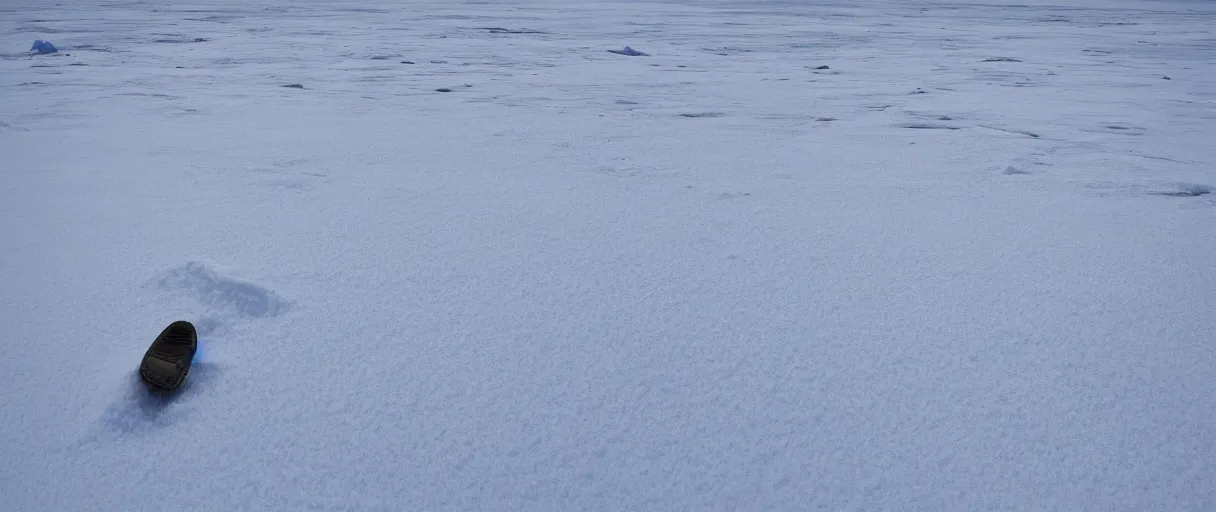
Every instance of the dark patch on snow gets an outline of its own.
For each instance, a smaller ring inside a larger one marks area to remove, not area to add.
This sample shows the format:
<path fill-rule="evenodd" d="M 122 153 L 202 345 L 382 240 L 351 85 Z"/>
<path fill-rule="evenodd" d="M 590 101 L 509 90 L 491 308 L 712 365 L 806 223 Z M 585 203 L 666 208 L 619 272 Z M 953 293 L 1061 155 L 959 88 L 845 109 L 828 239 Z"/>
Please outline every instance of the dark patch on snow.
<path fill-rule="evenodd" d="M 616 104 L 625 105 L 638 105 L 639 103 L 634 101 L 626 100 L 616 100 L 615 102 Z"/>
<path fill-rule="evenodd" d="M 1157 156 L 1151 155 L 1135 154 L 1134 156 L 1142 157 L 1142 158 L 1158 160 L 1166 161 L 1183 164 L 1192 164 L 1193 162 L 1186 161 L 1174 159 L 1166 157 Z"/>
<path fill-rule="evenodd" d="M 813 69 L 820 70 L 825 70 L 832 69 L 828 66 L 826 65 L 823 65 L 816 67 Z"/>
<path fill-rule="evenodd" d="M 169 38 L 157 39 L 152 42 L 158 43 L 181 44 L 192 43 L 198 43 L 210 41 L 208 39 L 199 37 L 194 38 Z"/>
<path fill-rule="evenodd" d="M 284 85 L 281 87 L 287 88 L 304 89 L 304 85 L 296 83 L 294 84 L 290 84 Z"/>
<path fill-rule="evenodd" d="M 452 89 L 450 88 L 438 88 L 434 91 L 445 93 L 452 92 Z"/>
<path fill-rule="evenodd" d="M 1140 136 L 1146 134 L 1146 128 L 1130 125 L 1112 123 L 1103 125 L 1090 129 L 1083 128 L 1082 131 L 1120 135 L 1127 136 Z"/>
<path fill-rule="evenodd" d="M 144 97 L 166 99 L 182 99 L 179 97 L 177 97 L 166 94 L 158 93 L 127 92 L 126 92 L 124 93 L 116 93 L 115 96 L 127 96 Z"/>
<path fill-rule="evenodd" d="M 1003 128 L 989 125 L 985 125 L 981 124 L 980 127 L 986 128 L 999 131 L 1024 135 L 1034 138 L 1038 138 L 1041 136 L 1039 134 L 1027 131 L 1014 129 Z"/>
<path fill-rule="evenodd" d="M 1212 187 L 1201 184 L 1180 184 L 1178 190 L 1158 193 L 1158 195 L 1161 195 L 1173 197 L 1198 197 L 1212 193 Z"/>
<path fill-rule="evenodd" d="M 237 16 L 229 15 L 210 15 L 210 16 L 191 18 L 183 18 L 184 20 L 191 21 L 207 22 L 226 23 L 242 18 Z"/>
<path fill-rule="evenodd" d="M 482 27 L 481 30 L 485 30 L 490 33 L 499 34 L 545 34 L 542 31 L 530 29 L 511 29 L 499 27 Z"/>
<path fill-rule="evenodd" d="M 689 118 L 713 118 L 722 117 L 727 114 L 720 112 L 702 112 L 698 113 L 682 113 L 678 116 Z"/>
<path fill-rule="evenodd" d="M 435 64 L 446 64 L 449 62 L 446 60 L 431 60 L 430 63 Z"/>
<path fill-rule="evenodd" d="M 412 65 L 416 63 L 412 61 L 400 61 L 401 64 L 408 64 Z"/>
<path fill-rule="evenodd" d="M 1003 174 L 1008 175 L 1026 175 L 1031 174 L 1030 172 L 1017 168 L 1013 166 L 1008 166 L 1004 169 Z"/>
<path fill-rule="evenodd" d="M 912 129 L 951 130 L 958 130 L 962 128 L 953 126 L 948 125 L 927 123 L 903 123 L 895 126 L 902 128 Z"/>
<path fill-rule="evenodd" d="M 1168 76 L 1162 76 L 1162 79 L 1167 80 L 1173 80 Z"/>
<path fill-rule="evenodd" d="M 1021 60 L 1013 58 L 1007 57 L 994 57 L 988 58 L 983 60 L 983 62 L 1022 62 Z"/>
<path fill-rule="evenodd" d="M 924 90 L 920 88 L 917 88 L 916 90 L 909 93 L 910 94 L 927 94 L 927 91 Z"/>
<path fill-rule="evenodd" d="M 822 122 L 830 122 L 835 121 L 838 119 L 831 117 L 819 117 L 815 119 L 815 121 Z"/>
<path fill-rule="evenodd" d="M 947 121 L 954 120 L 949 116 L 942 115 L 937 118 L 938 120 Z"/>

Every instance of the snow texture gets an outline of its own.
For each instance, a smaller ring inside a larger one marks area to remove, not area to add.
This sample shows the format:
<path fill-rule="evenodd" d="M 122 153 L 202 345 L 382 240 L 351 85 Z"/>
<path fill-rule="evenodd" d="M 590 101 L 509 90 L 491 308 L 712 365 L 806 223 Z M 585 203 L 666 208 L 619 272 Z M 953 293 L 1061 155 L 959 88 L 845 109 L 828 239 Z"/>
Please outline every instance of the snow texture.
<path fill-rule="evenodd" d="M 535 2 L 331 0 L 70 1 L 0 1 L 0 248 L 0 509 L 18 511 L 188 511 L 613 510 L 861 510 L 1216 511 L 1216 151 L 1216 4 L 1205 1 L 1063 0 L 945 2 L 738 0 Z M 178 318 L 196 322 L 206 347 L 180 395 L 148 396 L 136 382 L 137 361 L 160 330 Z M 33 39 L 51 39 L 71 51 L 30 58 Z M 628 41 L 654 56 L 629 60 L 603 51 Z"/>

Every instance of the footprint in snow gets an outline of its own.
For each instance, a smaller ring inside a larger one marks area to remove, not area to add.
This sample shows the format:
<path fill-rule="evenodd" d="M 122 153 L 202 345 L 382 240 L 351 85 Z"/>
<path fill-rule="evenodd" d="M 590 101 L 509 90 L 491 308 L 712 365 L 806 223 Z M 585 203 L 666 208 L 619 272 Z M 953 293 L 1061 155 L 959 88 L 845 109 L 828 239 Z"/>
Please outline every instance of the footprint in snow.
<path fill-rule="evenodd" d="M 200 339 L 200 345 L 195 358 L 196 362 L 201 359 L 202 347 L 202 338 L 209 336 L 220 336 L 227 333 L 227 328 L 222 319 L 214 315 L 203 315 L 193 322 L 196 328 L 196 331 Z"/>
<path fill-rule="evenodd" d="M 199 338 L 198 349 L 185 382 L 177 392 L 166 394 L 149 390 L 139 377 L 137 367 L 133 372 L 119 399 L 110 405 L 103 414 L 102 423 L 110 432 L 135 433 L 170 423 L 183 413 L 175 412 L 175 403 L 192 395 L 198 387 L 204 386 L 216 376 L 217 368 L 206 359 L 207 341 L 225 335 L 233 320 L 245 318 L 264 318 L 280 314 L 288 309 L 289 303 L 275 292 L 260 285 L 226 276 L 198 262 L 189 262 L 184 265 L 162 272 L 155 281 L 156 286 L 162 291 L 192 299 L 204 308 L 204 313 L 192 315 Z"/>
<path fill-rule="evenodd" d="M 181 293 L 196 300 L 209 310 L 194 322 L 200 336 L 198 350 L 191 365 L 188 376 L 181 388 L 171 393 L 158 392 L 146 385 L 140 377 L 138 366 L 123 376 L 119 384 L 118 397 L 105 408 L 91 433 L 77 443 L 82 444 L 101 442 L 117 436 L 142 435 L 170 425 L 190 415 L 189 400 L 216 379 L 222 371 L 219 366 L 206 360 L 206 337 L 223 335 L 227 328 L 225 319 L 233 316 L 259 318 L 277 315 L 286 310 L 289 304 L 271 290 L 256 284 L 225 276 L 197 262 L 190 262 L 182 266 L 164 272 L 156 281 L 159 288 L 168 292 Z"/>
<path fill-rule="evenodd" d="M 190 262 L 182 266 L 165 272 L 158 280 L 159 287 L 164 290 L 183 293 L 215 312 L 249 318 L 257 318 L 275 316 L 287 310 L 290 304 L 274 292 L 262 286 L 221 275 L 200 262 Z"/>
<path fill-rule="evenodd" d="M 936 123 L 902 123 L 896 125 L 896 127 L 910 129 L 948 130 L 960 130 L 960 127 Z"/>
<path fill-rule="evenodd" d="M 141 379 L 137 368 L 124 376 L 119 386 L 118 397 L 104 409 L 93 432 L 80 441 L 81 444 L 103 441 L 104 437 L 142 435 L 173 424 L 190 415 L 189 400 L 217 379 L 222 372 L 222 368 L 213 363 L 197 361 L 191 365 L 188 378 L 175 393 L 162 393 L 151 390 Z"/>

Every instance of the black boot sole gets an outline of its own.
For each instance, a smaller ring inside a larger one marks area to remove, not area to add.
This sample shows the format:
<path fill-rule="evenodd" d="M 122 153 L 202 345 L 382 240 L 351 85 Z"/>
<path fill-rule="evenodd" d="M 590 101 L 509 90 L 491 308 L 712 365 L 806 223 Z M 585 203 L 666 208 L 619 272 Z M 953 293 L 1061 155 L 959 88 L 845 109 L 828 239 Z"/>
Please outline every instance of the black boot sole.
<path fill-rule="evenodd" d="M 185 380 L 197 350 L 197 332 L 192 323 L 185 321 L 176 321 L 166 327 L 150 346 L 142 360 L 139 373 L 142 380 L 156 390 L 171 391 L 178 389 Z"/>

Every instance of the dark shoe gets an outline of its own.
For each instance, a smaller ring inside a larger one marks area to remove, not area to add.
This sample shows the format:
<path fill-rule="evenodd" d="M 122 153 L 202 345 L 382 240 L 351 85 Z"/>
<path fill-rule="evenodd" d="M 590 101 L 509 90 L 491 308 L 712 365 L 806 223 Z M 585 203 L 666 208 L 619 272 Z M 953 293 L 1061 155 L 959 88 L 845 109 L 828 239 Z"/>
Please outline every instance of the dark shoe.
<path fill-rule="evenodd" d="M 188 321 L 176 321 L 169 325 L 150 346 L 141 363 L 140 376 L 147 383 L 157 388 L 169 391 L 177 389 L 184 382 L 197 350 L 197 335 L 195 327 Z"/>

